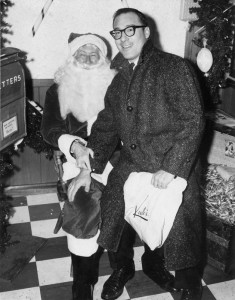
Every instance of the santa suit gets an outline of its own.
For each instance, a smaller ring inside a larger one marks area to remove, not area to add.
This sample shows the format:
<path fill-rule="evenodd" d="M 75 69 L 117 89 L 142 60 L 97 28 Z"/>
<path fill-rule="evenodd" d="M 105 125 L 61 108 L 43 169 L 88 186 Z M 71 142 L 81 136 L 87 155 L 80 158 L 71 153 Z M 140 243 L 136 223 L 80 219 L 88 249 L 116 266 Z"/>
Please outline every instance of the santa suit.
<path fill-rule="evenodd" d="M 72 113 L 68 114 L 65 119 L 62 117 L 58 91 L 60 87 L 55 82 L 48 90 L 46 94 L 42 125 L 41 130 L 44 140 L 55 147 L 60 149 L 65 154 L 67 161 L 63 165 L 64 173 L 62 178 L 66 181 L 78 175 L 80 170 L 76 165 L 76 160 L 70 155 L 70 146 L 75 139 L 79 139 L 86 144 L 92 125 L 96 119 L 97 115 L 90 117 L 88 114 L 89 119 L 85 121 L 82 117 L 83 122 L 79 121 Z M 77 255 L 89 256 L 96 252 L 98 245 L 96 242 L 99 232 L 98 232 L 96 236 L 90 239 L 82 240 L 84 239 L 78 239 L 69 234 L 68 235 L 68 247 L 71 252 Z M 112 168 L 109 162 L 104 172 L 100 175 L 93 174 L 93 177 L 104 184 L 106 184 L 108 175 Z M 111 80 L 113 72 L 109 72 L 109 80 L 107 82 L 107 86 Z M 85 102 L 87 95 L 79 95 L 83 97 Z M 93 106 L 94 108 L 95 101 Z M 91 91 L 89 91 L 90 95 Z M 77 110 L 79 110 L 78 106 Z"/>
<path fill-rule="evenodd" d="M 53 84 L 47 91 L 44 109 L 42 126 L 41 131 L 45 141 L 55 147 L 55 149 L 60 149 L 65 154 L 67 161 L 63 165 L 63 180 L 67 181 L 78 175 L 80 170 L 76 167 L 75 160 L 71 155 L 69 149 L 72 143 L 76 139 L 81 139 L 85 144 L 90 133 L 90 130 L 96 118 L 96 117 L 84 122 L 79 121 L 71 114 L 68 115 L 65 120 L 61 118 L 57 91 L 58 87 L 57 84 Z M 98 246 L 96 242 L 96 238 L 84 241 L 73 238 L 73 236 L 69 235 L 68 240 L 70 251 L 78 255 L 89 256 L 96 251 Z M 107 177 L 112 168 L 111 164 L 109 162 L 104 172 L 100 175 L 93 174 L 94 178 L 105 185 L 107 181 Z M 84 249 L 80 246 L 84 244 Z"/>
<path fill-rule="evenodd" d="M 116 73 L 109 68 L 109 63 L 105 61 L 102 65 L 98 65 L 89 70 L 79 67 L 75 67 L 77 62 L 74 57 L 70 57 L 65 65 L 59 68 L 55 75 L 55 82 L 48 90 L 46 94 L 41 130 L 44 140 L 55 147 L 60 149 L 65 155 L 67 161 L 63 166 L 63 178 L 65 181 L 73 178 L 79 174 L 80 170 L 76 165 L 76 159 L 71 156 L 70 149 L 72 143 L 76 138 L 86 144 L 92 125 L 96 119 L 98 114 L 104 107 L 104 98 L 107 88 L 111 82 Z M 69 234 L 67 235 L 68 239 L 68 247 L 71 252 L 77 255 L 88 257 L 97 251 L 98 245 L 96 242 L 99 232 L 95 237 L 85 240 L 76 238 Z M 102 54 L 106 56 L 107 50 L 101 41 L 92 35 L 84 35 L 70 42 L 70 49 L 72 53 L 86 42 L 92 42 L 102 50 Z M 106 185 L 108 175 L 112 168 L 109 162 L 104 172 L 100 175 L 93 174 L 93 178 Z"/>
<path fill-rule="evenodd" d="M 109 64 L 104 58 L 107 54 L 107 49 L 103 41 L 97 36 L 90 34 L 83 35 L 71 34 L 69 40 L 70 44 L 70 55 L 65 65 L 59 68 L 55 75 L 55 82 L 48 90 L 46 94 L 41 130 L 44 140 L 64 153 L 66 160 L 63 166 L 63 178 L 65 181 L 73 178 L 79 174 L 80 170 L 76 165 L 76 161 L 70 152 L 70 147 L 74 140 L 80 139 L 86 144 L 93 124 L 96 119 L 98 114 L 104 107 L 104 98 L 106 91 L 116 72 L 110 69 Z M 68 247 L 71 255 L 73 270 L 73 283 L 72 288 L 73 300 L 82 299 L 92 299 L 93 287 L 98 279 L 98 266 L 99 254 L 97 240 L 99 234 L 99 230 L 96 235 L 90 238 L 82 239 L 67 233 Z M 90 69 L 82 68 L 74 55 L 78 48 L 88 43 L 96 45 L 101 50 L 99 63 Z M 103 174 L 93 174 L 94 178 L 105 185 L 107 181 L 107 177 L 112 168 L 109 162 Z"/>

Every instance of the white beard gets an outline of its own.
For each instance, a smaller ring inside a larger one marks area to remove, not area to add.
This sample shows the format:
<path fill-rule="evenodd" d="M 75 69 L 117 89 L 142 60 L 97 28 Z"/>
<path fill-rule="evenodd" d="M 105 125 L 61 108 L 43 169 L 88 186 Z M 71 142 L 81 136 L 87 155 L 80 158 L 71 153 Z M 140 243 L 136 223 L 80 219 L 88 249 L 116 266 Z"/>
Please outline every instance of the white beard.
<path fill-rule="evenodd" d="M 110 62 L 101 57 L 101 62 L 89 69 L 86 69 L 73 58 L 67 61 L 64 67 L 62 67 L 55 73 L 55 82 L 59 84 L 58 93 L 60 106 L 60 110 L 62 118 L 65 119 L 68 114 L 72 113 L 77 120 L 81 122 L 87 121 L 96 116 L 100 111 L 104 109 L 104 99 L 107 89 L 116 73 L 116 71 L 110 69 Z"/>

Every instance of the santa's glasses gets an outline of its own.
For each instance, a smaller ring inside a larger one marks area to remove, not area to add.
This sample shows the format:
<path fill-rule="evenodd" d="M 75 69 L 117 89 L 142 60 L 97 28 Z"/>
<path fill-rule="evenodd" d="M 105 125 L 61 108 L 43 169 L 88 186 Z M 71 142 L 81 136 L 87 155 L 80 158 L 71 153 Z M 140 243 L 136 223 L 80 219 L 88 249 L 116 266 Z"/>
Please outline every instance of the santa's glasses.
<path fill-rule="evenodd" d="M 136 26 L 132 25 L 134 26 L 129 26 L 122 30 L 114 30 L 110 31 L 110 33 L 115 40 L 117 40 L 121 38 L 122 37 L 122 33 L 124 32 L 126 36 L 130 37 L 134 35 L 137 28 L 143 28 L 148 27 L 143 25 L 141 26 Z"/>

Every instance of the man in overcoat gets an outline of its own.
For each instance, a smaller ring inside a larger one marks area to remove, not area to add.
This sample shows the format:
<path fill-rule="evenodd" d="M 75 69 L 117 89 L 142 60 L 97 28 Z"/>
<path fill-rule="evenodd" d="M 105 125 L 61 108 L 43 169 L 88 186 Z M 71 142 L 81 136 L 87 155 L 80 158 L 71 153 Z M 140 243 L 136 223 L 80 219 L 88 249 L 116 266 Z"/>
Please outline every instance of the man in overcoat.
<path fill-rule="evenodd" d="M 201 299 L 201 281 L 197 267 L 201 258 L 201 209 L 199 191 L 199 187 L 195 173 L 195 164 L 204 127 L 204 123 L 201 94 L 197 80 L 189 64 L 182 58 L 172 54 L 162 52 L 154 47 L 150 39 L 150 30 L 145 16 L 137 10 L 130 8 L 124 8 L 119 10 L 114 14 L 112 35 L 119 51 L 110 66 L 118 71 L 107 91 L 105 98 L 105 109 L 100 112 L 96 121 L 93 126 L 87 147 L 94 151 L 87 169 L 83 169 L 76 181 L 70 186 L 69 194 L 73 194 L 82 185 L 89 189 L 90 171 L 101 173 L 118 142 L 121 138 L 122 147 L 119 161 L 110 174 L 101 201 L 102 224 L 98 243 L 108 250 L 113 272 L 104 285 L 101 297 L 106 300 L 118 298 L 122 294 L 125 283 L 134 276 L 133 251 L 133 231 L 124 219 L 124 202 L 123 187 L 131 172 L 152 172 L 152 183 L 156 188 L 165 189 L 172 180 L 177 176 L 187 179 L 187 187 L 184 193 L 182 204 L 179 209 L 172 228 L 162 248 L 151 251 L 145 244 L 145 252 L 142 257 L 143 271 L 161 287 L 166 290 L 172 292 L 182 290 L 181 299 Z M 135 64 L 133 72 L 130 71 L 130 62 Z M 170 274 L 169 270 L 175 270 L 175 278 Z"/>

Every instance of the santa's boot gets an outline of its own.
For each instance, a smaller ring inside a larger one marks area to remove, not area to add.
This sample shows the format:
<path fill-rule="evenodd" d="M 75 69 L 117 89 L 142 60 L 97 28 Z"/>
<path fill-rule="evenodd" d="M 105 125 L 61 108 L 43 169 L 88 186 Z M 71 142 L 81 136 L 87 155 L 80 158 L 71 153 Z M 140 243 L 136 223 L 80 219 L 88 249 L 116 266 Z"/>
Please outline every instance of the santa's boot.
<path fill-rule="evenodd" d="M 93 300 L 93 292 L 94 286 L 98 280 L 98 270 L 99 258 L 97 253 L 94 254 L 89 257 L 85 257 L 74 255 L 76 254 L 71 253 L 73 272 L 73 281 L 72 290 L 73 300 Z"/>

